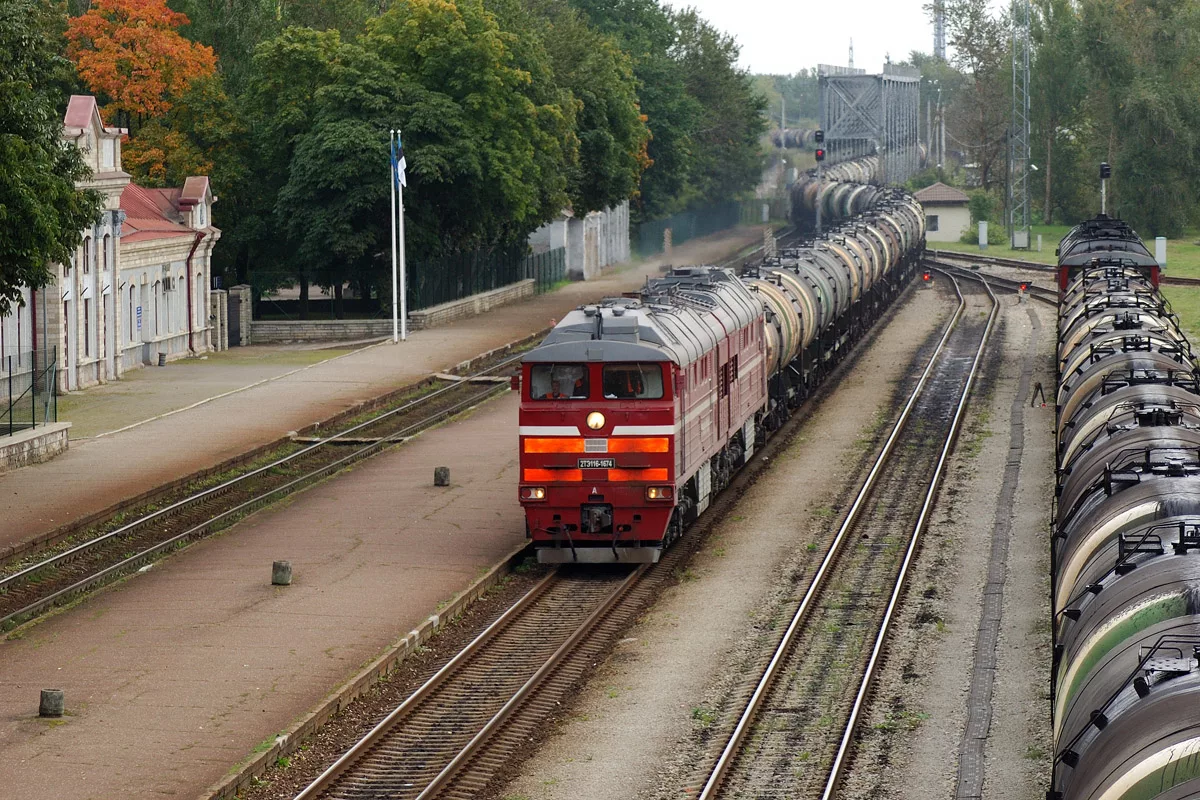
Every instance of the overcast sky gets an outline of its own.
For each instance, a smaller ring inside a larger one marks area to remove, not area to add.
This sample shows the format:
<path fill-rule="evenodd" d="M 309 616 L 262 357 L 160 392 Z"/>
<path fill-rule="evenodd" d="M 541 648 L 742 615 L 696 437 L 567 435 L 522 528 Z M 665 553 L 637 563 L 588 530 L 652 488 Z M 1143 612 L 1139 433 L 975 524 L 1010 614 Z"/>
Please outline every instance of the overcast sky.
<path fill-rule="evenodd" d="M 889 52 L 893 61 L 904 60 L 912 50 L 932 52 L 932 27 L 922 10 L 924 0 L 781 0 L 667 0 L 673 7 L 693 6 L 716 27 L 734 36 L 741 46 L 741 65 L 756 73 L 790 74 L 821 63 L 846 65 L 851 36 L 854 44 L 855 66 L 877 73 Z"/>

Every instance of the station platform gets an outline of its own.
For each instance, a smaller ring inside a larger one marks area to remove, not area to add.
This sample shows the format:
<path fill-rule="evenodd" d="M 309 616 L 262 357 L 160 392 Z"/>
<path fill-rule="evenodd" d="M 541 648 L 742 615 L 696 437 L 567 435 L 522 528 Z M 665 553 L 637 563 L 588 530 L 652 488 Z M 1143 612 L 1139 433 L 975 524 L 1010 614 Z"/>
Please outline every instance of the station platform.
<path fill-rule="evenodd" d="M 517 394 L 508 393 L 247 520 L 222 536 L 204 540 L 137 575 L 0 641 L 0 781 L 2 796 L 64 800 L 158 796 L 197 797 L 261 744 L 268 744 L 374 658 L 526 540 L 517 494 Z M 37 717 L 41 688 L 62 688 L 67 715 L 56 721 Z M 274 560 L 290 560 L 295 575 L 291 586 L 271 586 L 271 567 Z M 431 473 L 438 464 L 450 467 L 451 486 L 434 488 Z"/>
<path fill-rule="evenodd" d="M 762 228 L 744 226 L 676 247 L 673 254 L 610 269 L 597 281 L 569 284 L 562 289 L 441 327 L 411 333 L 407 341 L 394 345 L 390 341 L 353 350 L 317 350 L 302 347 L 234 348 L 221 353 L 132 372 L 126 379 L 63 397 L 59 418 L 72 423 L 70 450 L 51 461 L 0 474 L 0 552 L 34 540 L 66 524 L 252 450 L 351 407 L 543 329 L 580 304 L 637 289 L 664 264 L 715 263 L 762 241 Z"/>

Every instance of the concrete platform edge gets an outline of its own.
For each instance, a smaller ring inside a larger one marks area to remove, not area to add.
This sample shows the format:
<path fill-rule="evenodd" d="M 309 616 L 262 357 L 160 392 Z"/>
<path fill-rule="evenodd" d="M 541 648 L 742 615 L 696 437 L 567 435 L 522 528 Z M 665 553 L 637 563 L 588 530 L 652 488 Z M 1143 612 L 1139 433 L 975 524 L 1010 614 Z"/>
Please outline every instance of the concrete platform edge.
<path fill-rule="evenodd" d="M 444 622 L 456 618 L 488 590 L 532 554 L 532 546 L 524 544 L 511 552 L 468 587 L 459 593 L 443 608 L 395 643 L 390 649 L 338 689 L 316 709 L 308 713 L 286 733 L 278 737 L 270 748 L 254 754 L 235 768 L 232 774 L 205 790 L 198 800 L 231 800 L 280 758 L 292 754 L 328 720 L 377 682 L 391 673 L 418 647 L 431 638 L 442 626 Z"/>
<path fill-rule="evenodd" d="M 7 561 L 46 546 L 50 546 L 118 513 L 126 506 L 150 503 L 179 488 L 242 466 L 273 450 L 289 444 L 291 436 L 284 436 L 206 468 L 165 483 L 140 494 L 125 498 L 101 510 L 64 524 L 28 540 L 0 550 L 0 561 Z M 427 376 L 422 379 L 391 390 L 346 409 L 324 420 L 317 421 L 296 432 L 302 436 L 316 434 L 323 428 L 385 405 L 393 399 L 419 387 L 432 377 Z M 520 347 L 545 337 L 551 328 L 547 327 L 461 362 L 443 371 L 453 373 L 469 371 L 477 362 Z"/>

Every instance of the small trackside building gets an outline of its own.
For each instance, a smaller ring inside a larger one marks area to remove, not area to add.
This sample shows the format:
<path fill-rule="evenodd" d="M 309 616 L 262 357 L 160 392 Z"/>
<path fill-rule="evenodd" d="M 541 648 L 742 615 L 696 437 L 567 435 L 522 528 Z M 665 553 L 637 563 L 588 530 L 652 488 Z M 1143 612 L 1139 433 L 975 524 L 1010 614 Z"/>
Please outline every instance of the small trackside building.
<path fill-rule="evenodd" d="M 915 193 L 914 197 L 924 208 L 927 225 L 926 240 L 932 242 L 948 242 L 959 241 L 964 232 L 969 229 L 971 222 L 969 207 L 969 196 L 960 190 L 938 182 Z"/>

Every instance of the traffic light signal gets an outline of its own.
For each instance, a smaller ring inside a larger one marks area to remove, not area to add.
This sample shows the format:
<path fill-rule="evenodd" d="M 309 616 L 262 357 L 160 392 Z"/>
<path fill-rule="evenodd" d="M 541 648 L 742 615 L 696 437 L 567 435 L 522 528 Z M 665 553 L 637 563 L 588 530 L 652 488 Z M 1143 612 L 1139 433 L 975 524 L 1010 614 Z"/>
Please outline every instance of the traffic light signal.
<path fill-rule="evenodd" d="M 819 144 L 824 142 L 824 132 L 821 128 L 814 131 L 814 142 Z"/>
<path fill-rule="evenodd" d="M 927 282 L 932 280 L 932 275 L 930 271 L 926 270 L 923 274 L 923 280 Z"/>
<path fill-rule="evenodd" d="M 1028 282 L 1021 282 L 1019 287 L 1021 292 L 1023 292 L 1027 291 L 1029 286 Z"/>
<path fill-rule="evenodd" d="M 1110 165 L 1106 162 L 1102 162 L 1100 165 L 1100 177 L 1103 179 L 1107 179 L 1111 177 L 1111 169 Z"/>
<path fill-rule="evenodd" d="M 815 155 L 816 161 L 820 162 L 825 159 L 825 149 L 819 146 L 815 151 Z"/>

